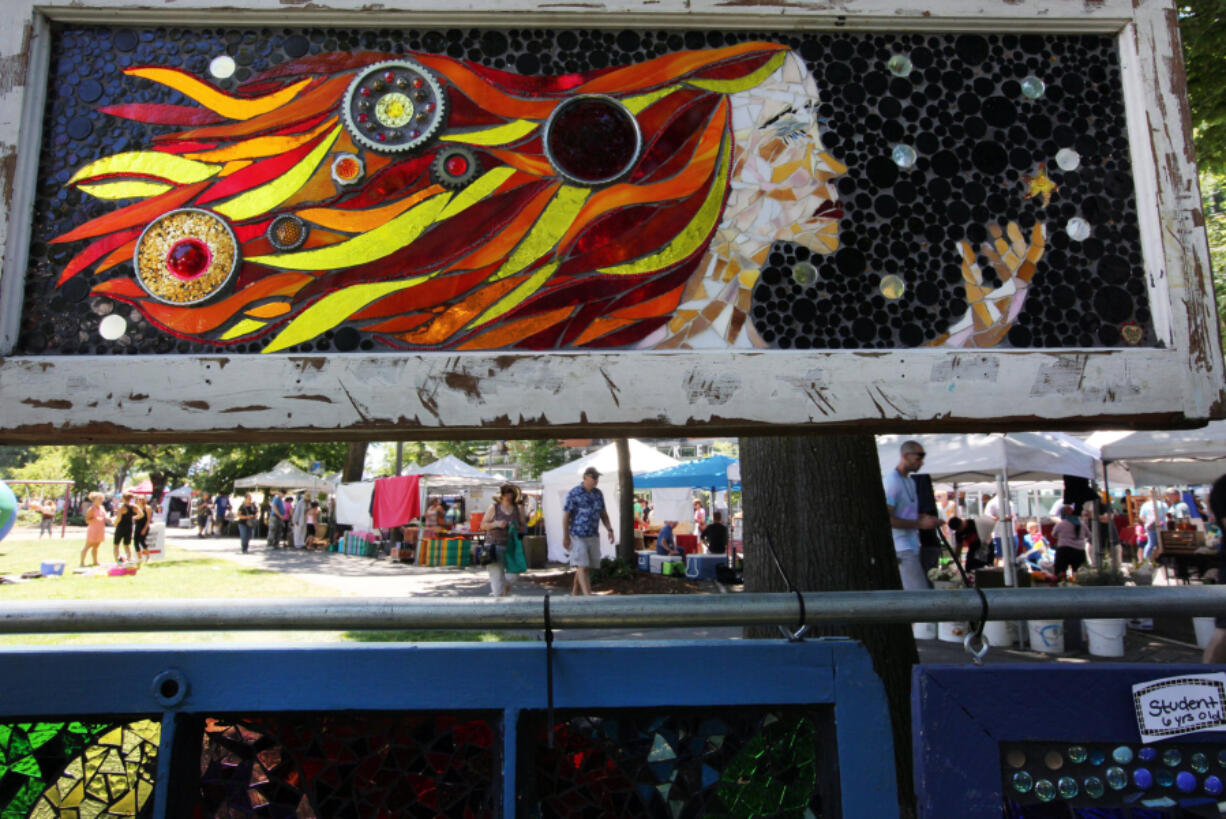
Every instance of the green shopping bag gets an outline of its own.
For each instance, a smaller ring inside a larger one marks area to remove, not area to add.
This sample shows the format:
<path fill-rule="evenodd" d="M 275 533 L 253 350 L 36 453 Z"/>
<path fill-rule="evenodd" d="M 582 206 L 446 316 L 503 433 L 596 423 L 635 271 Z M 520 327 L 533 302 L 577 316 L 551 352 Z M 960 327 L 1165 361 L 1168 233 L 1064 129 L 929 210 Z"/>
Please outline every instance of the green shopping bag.
<path fill-rule="evenodd" d="M 505 556 L 506 573 L 515 574 L 527 571 L 526 559 L 521 539 L 514 523 L 509 526 Z"/>

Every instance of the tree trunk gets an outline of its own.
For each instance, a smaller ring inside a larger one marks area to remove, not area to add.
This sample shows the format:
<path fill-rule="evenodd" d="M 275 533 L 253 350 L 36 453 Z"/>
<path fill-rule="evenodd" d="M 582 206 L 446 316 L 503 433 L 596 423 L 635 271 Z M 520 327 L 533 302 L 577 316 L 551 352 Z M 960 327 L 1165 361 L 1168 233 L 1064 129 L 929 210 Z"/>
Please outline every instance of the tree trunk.
<path fill-rule="evenodd" d="M 901 585 L 888 520 L 875 443 L 872 435 L 815 435 L 785 438 L 769 437 L 740 439 L 746 552 L 744 575 L 746 592 L 775 592 L 787 590 L 787 584 L 775 564 L 767 544 L 768 538 L 795 587 L 803 591 L 901 589 Z M 910 709 L 911 667 L 919 661 L 909 624 L 829 627 L 816 630 L 818 634 L 845 635 L 864 643 L 884 684 L 892 720 L 900 809 L 903 816 L 914 816 L 914 793 L 912 777 Z M 777 630 L 772 627 L 746 628 L 746 636 L 780 638 Z"/>
<path fill-rule="evenodd" d="M 364 442 L 350 442 L 348 446 L 342 476 L 342 482 L 350 483 L 361 481 L 368 444 Z"/>
<path fill-rule="evenodd" d="M 621 538 L 617 546 L 617 556 L 633 566 L 636 559 L 633 523 L 634 519 L 633 510 L 634 499 L 633 492 L 633 476 L 631 470 L 629 444 L 626 438 L 615 439 L 619 467 L 618 479 L 619 507 L 617 511 L 618 519 L 618 528 L 621 534 Z"/>

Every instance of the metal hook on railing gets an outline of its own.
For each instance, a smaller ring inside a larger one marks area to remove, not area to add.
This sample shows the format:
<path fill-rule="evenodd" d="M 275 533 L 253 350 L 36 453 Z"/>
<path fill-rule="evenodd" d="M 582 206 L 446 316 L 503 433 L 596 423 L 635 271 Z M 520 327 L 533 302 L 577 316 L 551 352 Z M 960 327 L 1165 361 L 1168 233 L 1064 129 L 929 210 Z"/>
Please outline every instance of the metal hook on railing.
<path fill-rule="evenodd" d="M 802 593 L 797 589 L 792 589 L 796 595 L 798 604 L 798 619 L 796 631 L 792 631 L 781 625 L 777 626 L 782 636 L 790 642 L 803 642 L 803 636 L 808 629 L 805 605 Z"/>
<path fill-rule="evenodd" d="M 983 658 L 987 653 L 990 647 L 990 643 L 988 639 L 982 632 L 982 625 L 978 631 L 969 631 L 964 638 L 963 643 L 964 649 L 971 655 L 973 663 L 978 666 L 983 664 Z M 974 647 L 974 643 L 977 638 L 980 643 L 979 649 Z"/>

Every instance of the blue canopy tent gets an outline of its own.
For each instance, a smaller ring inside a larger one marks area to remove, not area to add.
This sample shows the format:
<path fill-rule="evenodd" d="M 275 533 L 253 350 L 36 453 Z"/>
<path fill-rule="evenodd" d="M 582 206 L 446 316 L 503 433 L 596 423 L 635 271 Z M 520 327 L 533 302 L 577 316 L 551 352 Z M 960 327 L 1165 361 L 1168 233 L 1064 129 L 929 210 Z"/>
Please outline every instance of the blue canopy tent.
<path fill-rule="evenodd" d="M 736 481 L 730 480 L 728 472 L 730 466 L 739 465 L 739 461 L 729 456 L 717 454 L 706 458 L 685 462 L 660 470 L 633 476 L 635 489 L 657 489 L 683 487 L 709 489 L 711 494 L 711 504 L 713 508 L 716 491 L 720 489 L 740 489 L 739 470 L 734 470 Z M 731 500 L 729 496 L 729 526 L 731 527 Z M 729 548 L 729 557 L 731 562 L 734 550 Z M 713 509 L 708 507 L 709 516 Z"/>
<path fill-rule="evenodd" d="M 715 488 L 740 488 L 739 481 L 729 487 L 728 474 L 729 465 L 737 463 L 737 459 L 725 455 L 717 454 L 702 459 L 684 462 L 668 468 L 634 476 L 634 488 L 639 489 L 670 488 L 677 487 L 710 488 L 714 494 Z"/>

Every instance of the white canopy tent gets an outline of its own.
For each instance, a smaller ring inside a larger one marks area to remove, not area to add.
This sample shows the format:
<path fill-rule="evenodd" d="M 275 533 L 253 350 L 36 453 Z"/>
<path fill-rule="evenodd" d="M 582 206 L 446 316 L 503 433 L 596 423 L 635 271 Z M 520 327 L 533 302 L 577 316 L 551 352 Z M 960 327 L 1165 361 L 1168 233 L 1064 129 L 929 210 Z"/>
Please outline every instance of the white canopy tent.
<path fill-rule="evenodd" d="M 1226 472 L 1226 421 L 1215 421 L 1200 429 L 1188 430 L 1132 432 L 1126 431 L 1099 431 L 1089 437 L 1086 442 L 1098 448 L 1105 463 L 1126 469 L 1134 486 L 1190 485 L 1211 483 Z M 1109 476 L 1112 484 L 1118 483 L 1114 473 Z"/>
<path fill-rule="evenodd" d="M 603 476 L 599 486 L 603 493 L 610 520 L 614 526 L 615 543 L 620 541 L 617 510 L 620 500 L 617 483 L 618 461 L 615 444 L 610 444 L 586 456 L 542 474 L 542 502 L 550 560 L 563 561 L 565 557 L 563 546 L 562 509 L 567 493 L 581 482 L 584 469 L 594 466 Z M 635 439 L 629 439 L 631 473 L 654 471 L 678 464 L 678 461 Z M 614 557 L 615 547 L 607 542 L 606 535 L 601 534 L 602 553 L 606 556 Z M 690 493 L 689 489 L 655 490 L 652 494 L 673 492 Z M 655 518 L 662 520 L 660 503 L 657 498 Z"/>
<path fill-rule="evenodd" d="M 233 483 L 236 489 L 270 488 L 275 489 L 301 489 L 313 492 L 330 493 L 334 491 L 334 483 L 326 479 L 310 474 L 288 461 L 282 461 L 269 471 L 238 479 Z"/>
<path fill-rule="evenodd" d="M 1099 458 L 1096 448 L 1070 435 L 1056 432 L 877 436 L 879 462 L 883 474 L 899 464 L 901 443 L 909 439 L 919 440 L 927 455 L 920 473 L 930 475 L 934 482 L 970 483 L 994 480 L 1003 505 L 998 531 L 1002 538 L 1010 538 L 1004 518 L 1008 516 L 1009 480 L 1057 480 L 1066 475 L 1090 479 L 1095 477 Z M 1005 561 L 1006 582 L 1011 586 L 1017 585 L 1013 561 Z"/>
<path fill-rule="evenodd" d="M 921 472 L 930 475 L 933 481 L 951 483 L 970 483 L 996 480 L 1000 476 L 1013 480 L 1059 480 L 1064 474 L 1090 479 L 1095 477 L 1098 454 L 1094 447 L 1070 435 L 1044 432 L 1040 433 L 1016 433 L 877 436 L 878 457 L 883 474 L 899 463 L 899 448 L 904 441 L 914 439 L 922 444 L 927 454 Z"/>

